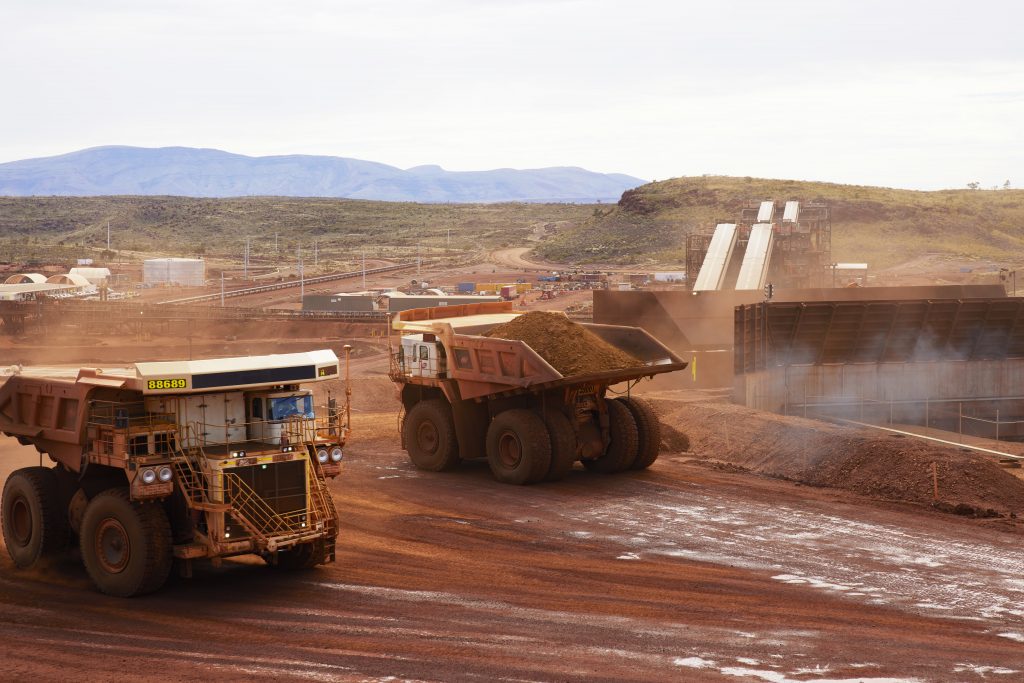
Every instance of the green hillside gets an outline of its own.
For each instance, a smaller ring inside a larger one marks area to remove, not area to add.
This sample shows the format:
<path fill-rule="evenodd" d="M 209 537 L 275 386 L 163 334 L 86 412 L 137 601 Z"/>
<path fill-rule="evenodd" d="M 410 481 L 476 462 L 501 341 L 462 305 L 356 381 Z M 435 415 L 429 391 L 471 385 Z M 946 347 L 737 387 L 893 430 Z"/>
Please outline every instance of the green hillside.
<path fill-rule="evenodd" d="M 682 263 L 687 232 L 711 229 L 718 222 L 734 222 L 741 207 L 767 199 L 826 202 L 832 207 L 833 257 L 838 261 L 868 261 L 875 267 L 887 266 L 930 251 L 986 259 L 1018 257 L 1024 246 L 1024 190 L 956 190 L 928 192 L 810 182 L 723 177 L 686 177 L 651 183 L 626 192 L 617 205 L 595 210 L 587 220 L 546 241 L 537 251 L 541 256 L 556 261 L 636 263 Z"/>

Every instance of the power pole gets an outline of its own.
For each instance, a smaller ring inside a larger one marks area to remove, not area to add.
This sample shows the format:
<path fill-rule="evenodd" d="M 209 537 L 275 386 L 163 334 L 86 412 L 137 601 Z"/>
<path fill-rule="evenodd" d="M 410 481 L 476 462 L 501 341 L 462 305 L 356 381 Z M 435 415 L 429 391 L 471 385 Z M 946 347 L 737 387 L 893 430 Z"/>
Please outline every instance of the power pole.
<path fill-rule="evenodd" d="M 225 302 L 224 276 L 224 272 L 222 269 L 221 278 L 221 305 L 223 309 Z"/>
<path fill-rule="evenodd" d="M 318 241 L 314 239 L 314 266 L 318 268 Z"/>
<path fill-rule="evenodd" d="M 418 244 L 417 267 L 417 275 L 419 279 L 421 272 L 422 250 L 422 246 Z"/>
<path fill-rule="evenodd" d="M 248 272 L 250 249 L 250 245 L 249 238 L 247 235 L 246 239 L 243 260 L 244 275 L 244 279 L 248 280 Z"/>
<path fill-rule="evenodd" d="M 366 289 L 366 253 L 364 248 L 362 255 L 362 287 L 365 292 Z"/>
<path fill-rule="evenodd" d="M 301 247 L 297 247 L 298 268 L 300 280 L 300 303 L 304 296 L 304 273 L 302 257 L 301 252 Z"/>
<path fill-rule="evenodd" d="M 110 222 L 108 219 L 107 224 L 107 251 L 109 252 L 110 251 L 111 241 Z"/>

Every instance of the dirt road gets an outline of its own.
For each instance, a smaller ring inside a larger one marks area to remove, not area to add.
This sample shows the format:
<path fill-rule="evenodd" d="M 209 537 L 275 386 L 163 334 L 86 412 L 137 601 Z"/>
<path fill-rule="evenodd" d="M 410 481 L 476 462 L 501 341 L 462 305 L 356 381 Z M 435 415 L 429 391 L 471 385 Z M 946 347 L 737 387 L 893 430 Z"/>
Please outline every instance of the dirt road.
<path fill-rule="evenodd" d="M 551 264 L 544 264 L 530 261 L 524 258 L 527 253 L 533 248 L 531 247 L 518 247 L 493 251 L 488 256 L 488 260 L 494 264 L 526 272 L 531 271 L 547 271 L 551 268 Z"/>
<path fill-rule="evenodd" d="M 194 580 L 178 580 L 156 595 L 126 601 L 98 595 L 74 560 L 40 573 L 15 572 L 6 555 L 0 558 L 0 650 L 5 678 L 123 680 L 125 672 L 182 680 L 274 678 L 324 680 L 638 680 L 869 681 L 1020 680 L 1024 675 L 1024 552 L 1020 536 L 992 531 L 940 514 L 879 506 L 850 495 L 698 467 L 679 456 L 666 456 L 648 472 L 604 478 L 577 469 L 565 482 L 524 488 L 497 485 L 482 466 L 468 466 L 449 474 L 420 473 L 409 466 L 394 437 L 395 414 L 362 415 L 342 476 L 330 484 L 342 516 L 339 562 L 310 572 L 283 575 L 250 560 L 199 569 Z M 32 450 L 0 439 L 0 475 L 38 461 Z"/>

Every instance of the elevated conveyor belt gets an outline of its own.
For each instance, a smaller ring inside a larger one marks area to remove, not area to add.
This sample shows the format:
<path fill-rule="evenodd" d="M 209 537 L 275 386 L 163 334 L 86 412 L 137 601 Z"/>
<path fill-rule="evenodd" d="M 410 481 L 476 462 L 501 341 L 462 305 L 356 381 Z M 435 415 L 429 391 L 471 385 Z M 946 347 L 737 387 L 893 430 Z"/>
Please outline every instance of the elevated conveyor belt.
<path fill-rule="evenodd" d="M 746 250 L 742 263 L 736 286 L 736 290 L 759 290 L 765 286 L 770 260 L 773 241 L 773 232 L 771 224 L 759 223 L 752 227 Z"/>
<path fill-rule="evenodd" d="M 718 224 L 716 228 L 693 289 L 695 291 L 716 291 L 723 288 L 725 277 L 735 248 L 737 236 L 737 224 Z"/>

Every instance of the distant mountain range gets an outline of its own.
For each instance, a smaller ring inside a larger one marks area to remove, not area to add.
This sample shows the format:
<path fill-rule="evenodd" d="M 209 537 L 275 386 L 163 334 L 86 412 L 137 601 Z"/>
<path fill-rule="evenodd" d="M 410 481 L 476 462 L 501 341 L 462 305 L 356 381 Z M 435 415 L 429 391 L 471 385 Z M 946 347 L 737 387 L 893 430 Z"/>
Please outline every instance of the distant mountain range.
<path fill-rule="evenodd" d="M 437 166 L 420 166 L 405 170 L 379 163 L 340 157 L 301 155 L 251 157 L 217 150 L 181 147 L 145 148 L 122 146 L 103 146 L 57 156 L 0 163 L 0 195 L 23 196 L 173 195 L 195 197 L 234 197 L 251 195 L 305 197 L 329 197 L 412 202 L 616 202 L 624 191 L 642 184 L 646 181 L 623 174 L 602 174 L 575 167 L 558 167 L 524 170 L 504 169 L 452 173 Z"/>

